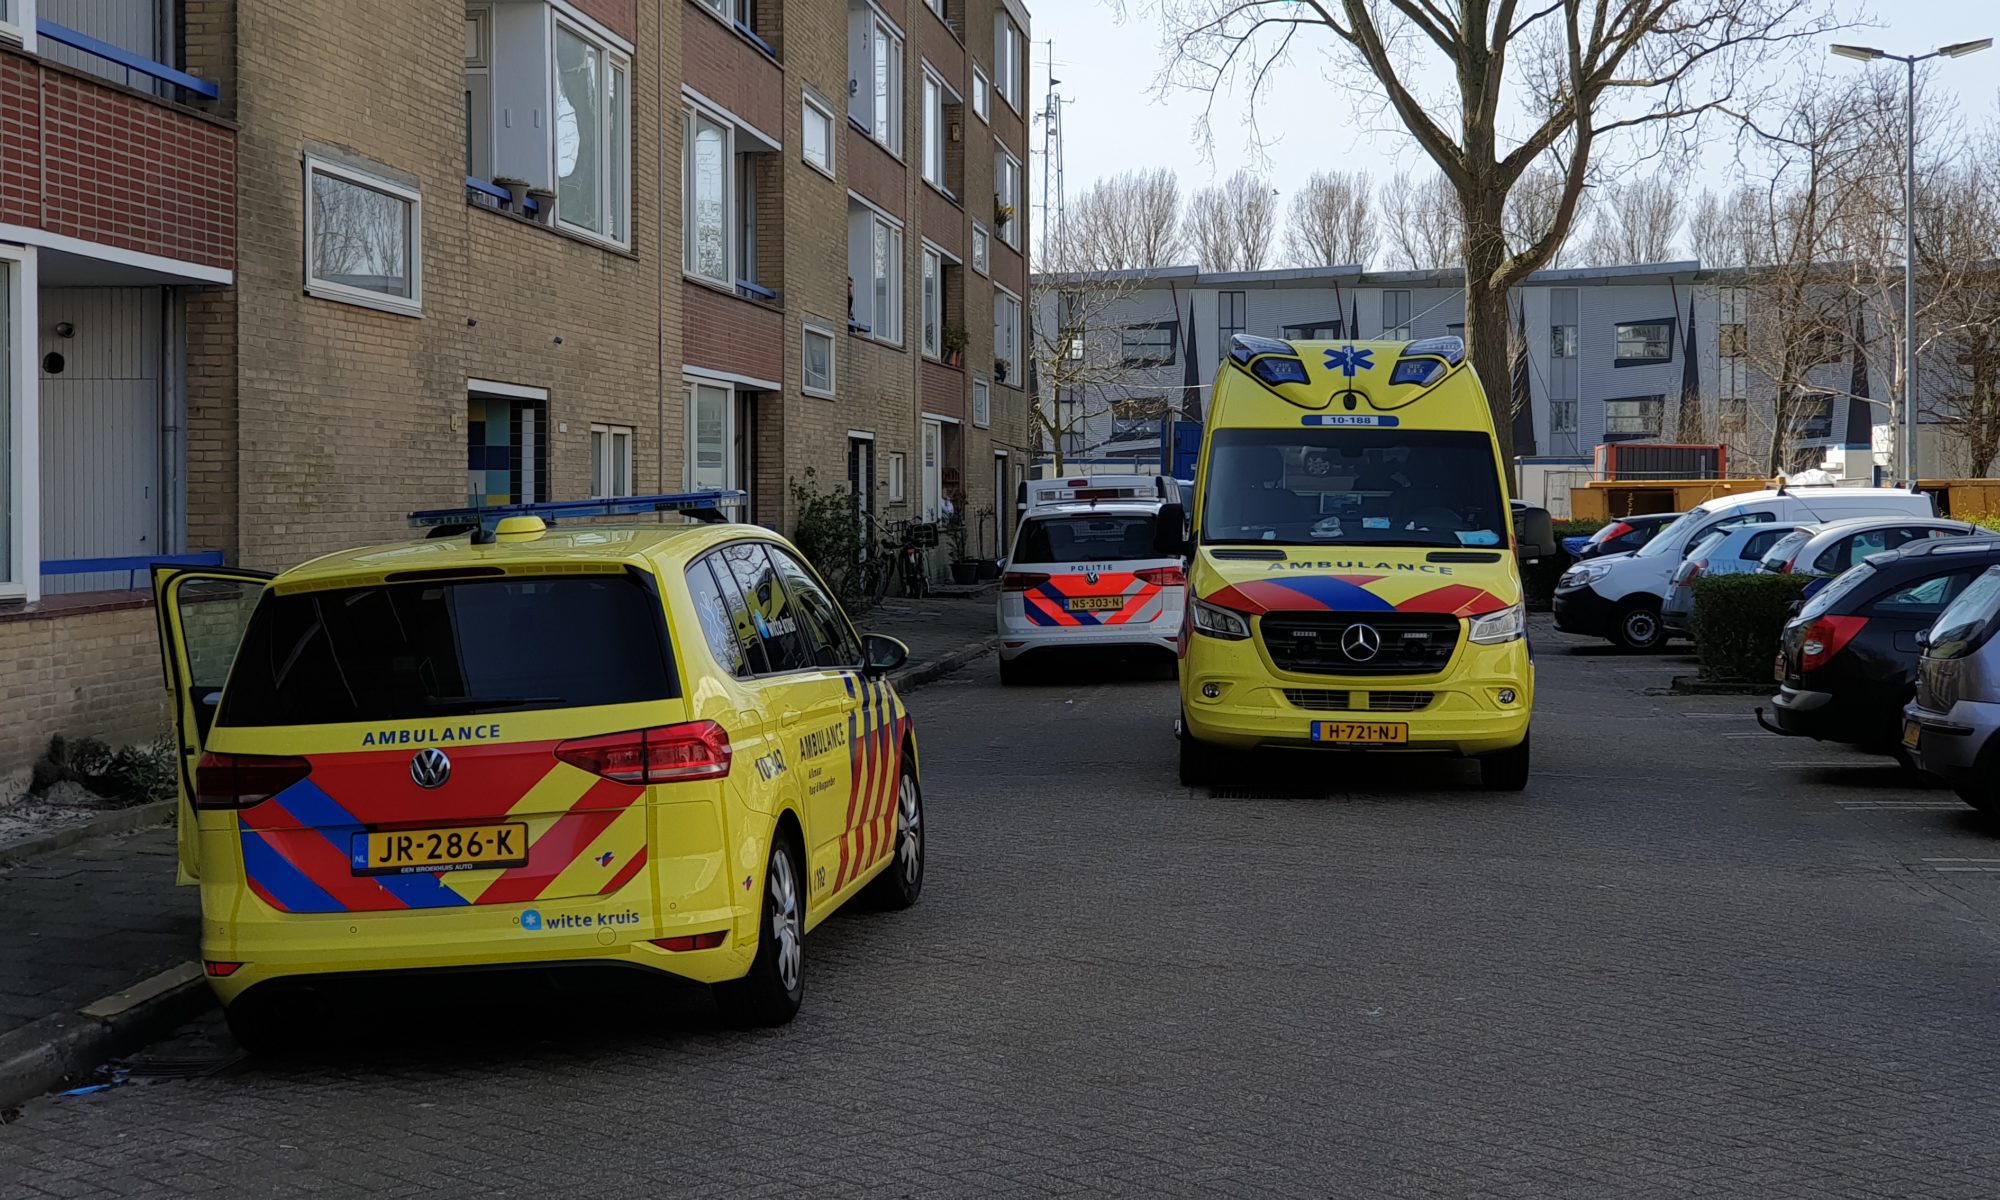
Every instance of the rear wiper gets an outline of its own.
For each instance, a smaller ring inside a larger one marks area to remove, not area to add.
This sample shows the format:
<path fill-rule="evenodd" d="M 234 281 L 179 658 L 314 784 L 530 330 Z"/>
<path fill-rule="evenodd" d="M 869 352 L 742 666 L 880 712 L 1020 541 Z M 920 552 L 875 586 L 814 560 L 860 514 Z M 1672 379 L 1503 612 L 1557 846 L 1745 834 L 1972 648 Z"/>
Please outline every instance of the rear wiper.
<path fill-rule="evenodd" d="M 498 698 L 468 697 L 438 698 L 426 697 L 423 702 L 428 711 L 443 713 L 465 713 L 474 711 L 544 707 L 549 708 L 564 706 L 565 700 L 561 697 L 532 697 Z"/>

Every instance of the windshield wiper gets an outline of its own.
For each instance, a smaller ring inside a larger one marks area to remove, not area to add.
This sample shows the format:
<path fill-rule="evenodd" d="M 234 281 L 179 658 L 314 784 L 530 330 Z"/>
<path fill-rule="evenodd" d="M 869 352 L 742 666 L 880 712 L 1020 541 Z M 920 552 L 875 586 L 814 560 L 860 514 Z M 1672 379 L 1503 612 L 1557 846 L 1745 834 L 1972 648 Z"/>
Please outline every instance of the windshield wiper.
<path fill-rule="evenodd" d="M 463 713 L 535 707 L 553 708 L 564 706 L 565 700 L 561 697 L 529 697 L 491 698 L 462 696 L 447 698 L 425 697 L 423 703 L 428 711 L 440 713 Z"/>

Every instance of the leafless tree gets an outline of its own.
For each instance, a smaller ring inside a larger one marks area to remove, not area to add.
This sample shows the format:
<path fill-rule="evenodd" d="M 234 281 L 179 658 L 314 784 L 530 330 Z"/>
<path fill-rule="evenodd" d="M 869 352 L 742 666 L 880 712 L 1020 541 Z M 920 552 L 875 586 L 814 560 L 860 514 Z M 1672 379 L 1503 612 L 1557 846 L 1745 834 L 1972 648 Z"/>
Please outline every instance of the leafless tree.
<path fill-rule="evenodd" d="M 1372 207 L 1373 185 L 1367 172 L 1332 172 L 1315 172 L 1292 200 L 1286 237 L 1288 259 L 1296 266 L 1367 266 L 1376 249 L 1376 231 Z"/>
<path fill-rule="evenodd" d="M 1919 338 L 1921 350 L 1919 397 L 1926 417 L 1938 429 L 1946 468 L 1957 478 L 1986 477 L 2000 451 L 2000 171 L 1994 165 L 2000 137 L 1989 131 L 1959 167 L 1926 173 L 1918 204 Z"/>
<path fill-rule="evenodd" d="M 1755 195 L 1751 188 L 1739 187 L 1723 194 L 1704 189 L 1691 205 L 1685 224 L 1688 245 L 1693 256 L 1709 268 L 1741 267 L 1746 264 L 1749 215 L 1754 211 Z"/>
<path fill-rule="evenodd" d="M 1672 260 L 1675 242 L 1683 222 L 1681 193 L 1676 183 L 1658 173 L 1635 177 L 1609 186 L 1597 207 L 1589 235 L 1582 249 L 1583 261 L 1598 267 L 1661 262 Z"/>
<path fill-rule="evenodd" d="M 1125 337 L 1128 329 L 1143 328 L 1160 336 L 1162 350 L 1177 346 L 1182 331 L 1177 316 L 1170 327 L 1158 320 L 1156 305 L 1147 303 L 1144 271 L 1102 269 L 1054 273 L 1038 278 L 1036 306 L 1027 353 L 1032 357 L 1037 393 L 1029 409 L 1031 424 L 1060 474 L 1072 443 L 1098 418 L 1162 415 L 1168 407 L 1159 378 L 1160 361 L 1134 355 Z"/>
<path fill-rule="evenodd" d="M 1239 170 L 1221 185 L 1199 190 L 1189 201 L 1186 223 L 1187 237 L 1205 271 L 1253 271 L 1262 269 L 1272 256 L 1277 232 L 1277 203 L 1270 181 L 1248 170 Z"/>
<path fill-rule="evenodd" d="M 1180 184 L 1173 170 L 1166 168 L 1131 171 L 1097 180 L 1070 204 L 1062 222 L 1044 222 L 1044 245 L 1040 266 L 1057 271 L 1110 271 L 1175 265 L 1185 260 L 1188 245 L 1182 225 Z"/>
<path fill-rule="evenodd" d="M 1560 209 L 1564 187 L 1564 174 L 1557 166 L 1543 164 L 1532 166 L 1525 171 L 1508 197 L 1506 208 L 1506 235 L 1509 246 L 1518 249 L 1541 241 L 1553 225 Z M 1558 268 L 1573 265 L 1577 257 L 1575 239 L 1571 238 L 1555 246 L 1544 263 L 1543 267 Z M 1582 221 L 1589 207 L 1589 192 L 1581 199 L 1573 226 Z"/>
<path fill-rule="evenodd" d="M 1463 240 L 1460 207 L 1448 180 L 1437 174 L 1415 182 L 1408 173 L 1398 173 L 1383 187 L 1381 199 L 1388 227 L 1388 259 L 1391 265 L 1400 269 L 1427 270 L 1444 268 L 1462 261 Z"/>
<path fill-rule="evenodd" d="M 1634 142 L 1648 152 L 1691 136 L 1697 117 L 1754 107 L 1771 60 L 1836 27 L 1823 0 L 1247 0 L 1130 0 L 1162 15 L 1169 58 L 1162 82 L 1198 89 L 1214 100 L 1240 82 L 1248 86 L 1253 121 L 1261 83 L 1290 64 L 1290 51 L 1329 43 L 1344 56 L 1357 101 L 1393 116 L 1445 176 L 1459 203 L 1463 224 L 1468 354 L 1483 379 L 1496 382 L 1507 375 L 1508 295 L 1565 241 L 1594 163 Z M 1506 236 L 1506 203 L 1525 172 L 1549 154 L 1562 164 L 1563 188 L 1546 232 L 1534 243 L 1511 247 Z M 1489 388 L 1498 419 L 1505 389 Z M 1502 420 L 1502 449 L 1510 452 Z"/>

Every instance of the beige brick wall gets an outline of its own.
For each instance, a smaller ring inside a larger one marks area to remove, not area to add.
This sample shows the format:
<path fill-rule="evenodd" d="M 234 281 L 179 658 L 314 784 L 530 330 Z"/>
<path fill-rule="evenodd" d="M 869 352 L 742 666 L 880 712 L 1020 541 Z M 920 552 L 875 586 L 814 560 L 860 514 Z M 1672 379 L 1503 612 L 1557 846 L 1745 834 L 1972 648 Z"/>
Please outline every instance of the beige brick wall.
<path fill-rule="evenodd" d="M 167 730 L 170 714 L 162 678 L 152 606 L 143 604 L 77 615 L 0 619 L 0 662 L 8 665 L 0 680 L 0 712 L 8 716 L 0 725 L 0 787 L 42 755 L 51 736 L 97 737 L 115 745 L 148 741 Z"/>

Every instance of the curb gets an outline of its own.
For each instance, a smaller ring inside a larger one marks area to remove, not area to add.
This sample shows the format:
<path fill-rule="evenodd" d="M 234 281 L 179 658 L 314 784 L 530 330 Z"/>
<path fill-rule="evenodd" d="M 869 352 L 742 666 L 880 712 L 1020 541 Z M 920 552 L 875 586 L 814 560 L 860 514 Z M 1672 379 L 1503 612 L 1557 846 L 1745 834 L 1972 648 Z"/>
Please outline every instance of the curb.
<path fill-rule="evenodd" d="M 15 1106 L 62 1084 L 79 1079 L 100 1063 L 139 1048 L 210 1008 L 215 1003 L 198 964 L 187 961 L 74 1012 L 56 1013 L 0 1037 L 0 1106 Z"/>
<path fill-rule="evenodd" d="M 67 848 L 95 838 L 129 832 L 171 820 L 176 806 L 176 801 L 160 801 L 106 814 L 81 823 L 22 838 L 0 845 L 0 861 L 23 859 Z"/>
<path fill-rule="evenodd" d="M 914 690 L 953 672 L 992 651 L 997 643 L 997 635 L 966 643 L 940 657 L 918 665 L 905 668 L 891 675 L 891 681 L 900 692 Z"/>

